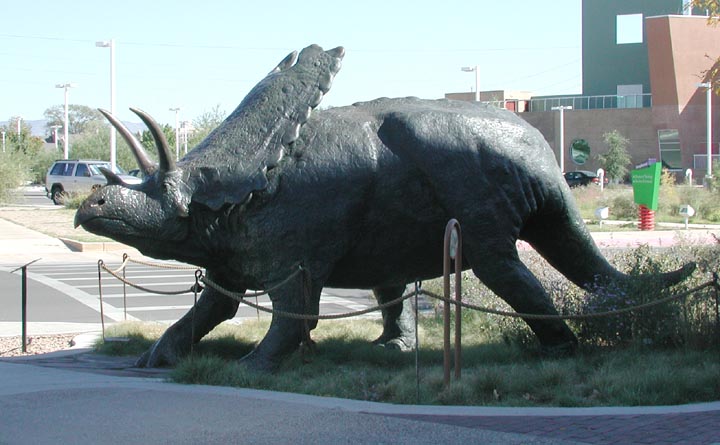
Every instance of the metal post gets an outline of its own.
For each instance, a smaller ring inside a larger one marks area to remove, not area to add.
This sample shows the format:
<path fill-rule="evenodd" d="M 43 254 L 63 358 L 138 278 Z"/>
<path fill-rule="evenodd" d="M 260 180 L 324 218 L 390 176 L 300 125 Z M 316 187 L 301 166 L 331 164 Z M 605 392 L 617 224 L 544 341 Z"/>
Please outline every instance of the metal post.
<path fill-rule="evenodd" d="M 417 404 L 420 404 L 420 386 L 419 363 L 419 344 L 418 321 L 419 311 L 418 300 L 419 294 L 421 290 L 421 281 L 415 281 L 415 293 L 414 297 L 415 305 L 414 312 L 415 310 L 415 358 L 416 380 L 416 400 Z"/>
<path fill-rule="evenodd" d="M 712 83 L 710 82 L 697 83 L 697 87 L 706 89 L 706 154 L 707 158 L 706 163 L 706 169 L 705 182 L 708 187 L 710 183 L 709 179 L 712 178 L 712 104 Z"/>
<path fill-rule="evenodd" d="M 104 315 L 103 304 L 102 287 L 102 283 L 101 281 L 102 277 L 101 270 L 104 263 L 101 258 L 98 262 L 98 288 L 99 292 L 100 310 L 101 323 L 102 337 L 104 343 L 105 341 L 105 330 Z"/>
<path fill-rule="evenodd" d="M 21 330 L 22 352 L 27 353 L 27 270 L 28 266 L 40 260 L 41 257 L 30 262 L 11 271 L 11 274 L 21 269 Z"/>
<path fill-rule="evenodd" d="M 564 165 L 565 150 L 564 145 L 564 111 L 573 109 L 573 106 L 555 106 L 550 109 L 560 112 L 560 120 L 559 143 L 559 164 L 561 172 L 563 173 L 565 172 Z"/>
<path fill-rule="evenodd" d="M 127 289 L 126 280 L 126 261 L 128 256 L 126 252 L 123 255 L 123 270 L 122 268 L 123 276 L 123 299 L 124 317 L 124 321 L 127 321 L 127 298 L 126 287 Z"/>
<path fill-rule="evenodd" d="M 22 334 L 22 352 L 27 353 L 27 265 L 22 266 L 22 273 L 21 296 L 21 312 Z"/>
<path fill-rule="evenodd" d="M 444 279 L 443 284 L 445 301 L 443 310 L 444 318 L 444 350 L 443 354 L 444 386 L 448 387 L 450 379 L 450 305 L 448 300 L 450 299 L 450 266 L 451 260 L 455 260 L 455 283 L 456 301 L 461 302 L 461 283 L 462 261 L 460 244 L 461 240 L 460 226 L 457 220 L 451 219 L 446 226 L 444 241 L 444 246 L 443 257 Z M 461 369 L 461 355 L 460 330 L 461 316 L 460 305 L 456 304 L 456 318 L 455 327 L 456 329 L 454 359 L 455 357 L 455 375 L 456 379 L 460 379 Z"/>
<path fill-rule="evenodd" d="M 179 156 L 180 152 L 179 147 L 180 146 L 179 142 L 179 112 L 181 108 L 177 107 L 173 107 L 175 108 L 169 108 L 170 111 L 174 111 L 175 113 L 175 142 L 176 156 L 176 160 L 179 160 Z"/>
<path fill-rule="evenodd" d="M 67 83 L 64 87 L 64 138 L 65 138 L 63 146 L 64 150 L 63 159 L 69 159 L 69 117 L 68 94 L 68 87 Z"/>
<path fill-rule="evenodd" d="M 462 238 L 460 226 L 456 224 L 457 242 L 456 252 L 454 256 L 455 268 L 455 297 L 456 301 L 455 322 L 455 380 L 461 379 L 462 360 L 461 335 L 461 324 L 462 320 L 461 315 L 461 309 L 462 291 L 461 287 L 462 275 Z"/>

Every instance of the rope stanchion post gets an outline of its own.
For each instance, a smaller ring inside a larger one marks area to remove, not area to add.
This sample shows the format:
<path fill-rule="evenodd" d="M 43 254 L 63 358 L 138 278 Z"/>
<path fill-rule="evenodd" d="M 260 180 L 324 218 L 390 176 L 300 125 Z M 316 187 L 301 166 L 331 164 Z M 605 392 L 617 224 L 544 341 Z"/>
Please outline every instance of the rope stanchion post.
<path fill-rule="evenodd" d="M 415 281 L 414 299 L 415 331 L 415 360 L 416 382 L 416 399 L 418 404 L 420 404 L 420 390 L 419 355 L 419 345 L 420 347 L 418 330 L 419 326 L 419 305 L 418 298 L 421 291 L 422 282 L 418 280 L 419 281 Z"/>
<path fill-rule="evenodd" d="M 202 286 L 200 285 L 200 281 L 203 275 L 202 270 L 198 268 L 195 272 L 195 283 L 192 289 L 193 293 L 194 302 L 193 303 L 191 319 L 191 329 L 190 352 L 191 356 L 194 352 L 195 332 L 195 314 L 197 303 L 197 296 L 200 291 L 202 291 Z"/>
<path fill-rule="evenodd" d="M 19 270 L 21 270 L 21 344 L 21 351 L 26 354 L 27 351 L 27 289 L 28 291 L 27 282 L 27 270 L 30 265 L 40 260 L 42 258 L 38 258 L 11 271 L 10 273 L 14 273 Z"/>
<path fill-rule="evenodd" d="M 459 379 L 461 375 L 461 303 L 461 299 L 462 257 L 461 246 L 462 240 L 460 226 L 457 220 L 451 218 L 446 227 L 444 241 L 444 248 L 443 253 L 444 259 L 443 263 L 444 267 L 444 295 L 446 300 L 443 308 L 444 320 L 444 350 L 443 354 L 444 384 L 447 388 L 450 380 L 450 305 L 447 300 L 450 300 L 450 270 L 451 262 L 454 261 L 455 265 L 455 297 L 458 304 L 456 304 L 455 325 L 454 359 L 455 363 L 455 378 Z"/>
<path fill-rule="evenodd" d="M 713 272 L 713 285 L 715 292 L 715 298 L 716 320 L 716 334 L 719 340 L 720 338 L 720 284 L 718 272 Z"/>
<path fill-rule="evenodd" d="M 126 267 L 122 267 L 123 285 L 123 308 L 124 320 L 127 321 L 127 294 L 126 287 L 127 289 L 126 280 Z M 127 253 L 123 253 L 123 264 L 127 264 L 126 263 L 128 257 Z"/>
<path fill-rule="evenodd" d="M 98 262 L 98 289 L 99 295 L 100 309 L 101 329 L 103 342 L 105 342 L 105 331 L 104 314 L 103 304 L 102 281 L 102 270 L 104 267 L 104 263 L 101 258 Z"/>

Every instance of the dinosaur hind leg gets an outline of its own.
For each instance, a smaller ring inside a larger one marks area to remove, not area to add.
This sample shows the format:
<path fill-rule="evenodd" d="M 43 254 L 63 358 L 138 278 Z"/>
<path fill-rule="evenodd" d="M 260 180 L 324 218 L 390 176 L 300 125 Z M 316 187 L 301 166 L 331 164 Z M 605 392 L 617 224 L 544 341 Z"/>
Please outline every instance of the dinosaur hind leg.
<path fill-rule="evenodd" d="M 415 319 L 412 306 L 409 298 L 402 302 L 390 306 L 381 310 L 383 322 L 383 329 L 382 334 L 372 343 L 389 348 L 398 349 L 404 351 L 415 349 Z M 372 290 L 378 303 L 383 304 L 398 298 L 402 296 L 406 288 L 405 286 L 391 286 L 387 287 L 379 287 Z"/>

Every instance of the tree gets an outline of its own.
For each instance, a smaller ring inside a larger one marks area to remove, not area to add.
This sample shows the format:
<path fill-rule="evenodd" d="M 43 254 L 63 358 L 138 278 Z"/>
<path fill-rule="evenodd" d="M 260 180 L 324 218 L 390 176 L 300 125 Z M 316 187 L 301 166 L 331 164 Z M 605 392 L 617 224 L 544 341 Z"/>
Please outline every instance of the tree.
<path fill-rule="evenodd" d="M 8 123 L 0 128 L 5 132 L 5 148 L 6 152 L 14 153 L 21 152 L 25 154 L 33 155 L 40 151 L 43 146 L 43 139 L 32 135 L 31 127 L 18 117 L 15 116 L 9 119 Z M 18 135 L 18 120 L 20 123 L 20 132 Z"/>
<path fill-rule="evenodd" d="M 146 149 L 150 153 L 156 153 L 156 148 L 155 141 L 150 130 L 146 130 L 141 133 L 140 138 L 140 142 Z M 168 124 L 164 124 L 161 128 L 169 146 L 173 150 L 175 146 L 175 142 L 176 138 L 175 129 Z"/>
<path fill-rule="evenodd" d="M 210 132 L 219 126 L 226 117 L 226 113 L 220 109 L 219 105 L 217 105 L 211 110 L 205 112 L 194 120 L 193 121 L 193 132 L 188 135 L 188 146 L 193 147 L 203 140 Z"/>
<path fill-rule="evenodd" d="M 708 26 L 718 26 L 720 23 L 720 0 L 692 0 L 689 7 L 707 11 L 708 15 Z M 720 95 L 720 57 L 717 57 L 710 68 L 702 73 L 705 81 L 710 82 L 715 93 Z M 708 54 L 706 57 L 711 58 Z"/>
<path fill-rule="evenodd" d="M 93 122 L 102 122 L 103 118 L 99 111 L 84 105 L 68 105 L 68 132 L 71 134 L 79 134 L 89 130 L 90 126 Z M 48 135 L 50 137 L 51 127 L 56 125 L 62 127 L 64 126 L 64 105 L 57 105 L 45 110 L 44 116 L 47 120 L 47 127 Z"/>
<path fill-rule="evenodd" d="M 604 134 L 603 139 L 608 148 L 607 152 L 597 157 L 606 173 L 607 177 L 614 182 L 618 182 L 624 178 L 628 171 L 627 165 L 631 163 L 631 159 L 627 151 L 627 147 L 629 144 L 629 140 L 620 134 L 617 130 L 613 130 Z"/>

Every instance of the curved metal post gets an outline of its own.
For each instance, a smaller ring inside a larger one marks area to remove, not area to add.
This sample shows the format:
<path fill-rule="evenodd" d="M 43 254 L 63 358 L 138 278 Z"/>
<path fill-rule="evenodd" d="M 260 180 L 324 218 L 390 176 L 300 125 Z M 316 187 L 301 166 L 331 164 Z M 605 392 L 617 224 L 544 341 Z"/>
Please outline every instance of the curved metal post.
<path fill-rule="evenodd" d="M 128 257 L 127 253 L 123 253 L 123 266 L 122 270 L 123 276 L 122 274 L 123 280 L 123 306 L 124 320 L 127 321 L 127 296 L 126 273 L 126 262 Z"/>
<path fill-rule="evenodd" d="M 446 300 L 450 299 L 450 271 L 451 261 L 455 261 L 455 297 L 458 304 L 461 300 L 462 258 L 462 253 L 461 249 L 462 241 L 460 226 L 457 220 L 451 219 L 446 226 L 443 251 L 444 259 L 443 263 L 444 269 L 444 296 Z M 444 351 L 443 355 L 444 367 L 444 385 L 448 387 L 450 379 L 450 304 L 446 301 L 444 304 Z M 455 378 L 459 379 L 461 375 L 461 306 L 456 303 L 455 336 L 454 352 L 455 366 Z"/>
<path fill-rule="evenodd" d="M 103 306 L 102 281 L 102 269 L 104 262 L 101 258 L 98 262 L 98 287 L 100 307 L 101 326 L 103 343 L 106 340 L 105 335 L 104 311 Z"/>

